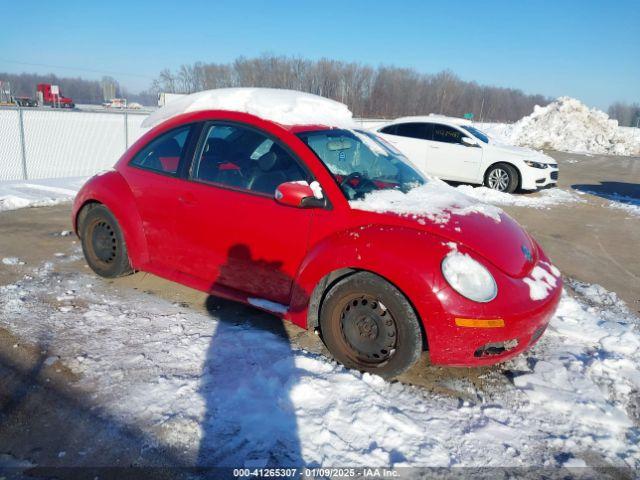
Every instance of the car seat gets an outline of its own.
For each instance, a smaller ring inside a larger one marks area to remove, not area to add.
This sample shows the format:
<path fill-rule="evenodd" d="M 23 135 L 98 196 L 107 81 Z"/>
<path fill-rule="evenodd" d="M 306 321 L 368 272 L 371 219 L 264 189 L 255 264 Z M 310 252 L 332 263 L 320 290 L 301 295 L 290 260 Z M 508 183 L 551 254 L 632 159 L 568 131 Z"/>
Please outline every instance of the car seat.
<path fill-rule="evenodd" d="M 302 171 L 286 151 L 275 143 L 268 152 L 264 154 L 257 160 L 258 168 L 252 173 L 247 186 L 250 190 L 271 194 L 275 192 L 276 188 L 281 184 L 289 181 L 304 180 L 305 177 Z"/>

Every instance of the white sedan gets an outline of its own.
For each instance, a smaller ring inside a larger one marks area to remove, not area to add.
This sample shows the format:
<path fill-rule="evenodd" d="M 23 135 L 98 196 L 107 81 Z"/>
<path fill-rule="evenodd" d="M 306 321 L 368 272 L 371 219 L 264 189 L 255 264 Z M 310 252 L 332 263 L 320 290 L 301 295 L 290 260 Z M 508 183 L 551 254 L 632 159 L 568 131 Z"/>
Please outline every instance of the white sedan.
<path fill-rule="evenodd" d="M 511 193 L 517 189 L 534 190 L 558 183 L 558 167 L 556 161 L 547 155 L 530 149 L 503 144 L 498 142 L 473 126 L 471 122 L 456 118 L 431 115 L 418 117 L 404 117 L 377 127 L 376 132 L 406 155 L 415 165 L 425 173 L 445 180 L 477 184 L 483 184 L 489 188 L 504 192 Z"/>

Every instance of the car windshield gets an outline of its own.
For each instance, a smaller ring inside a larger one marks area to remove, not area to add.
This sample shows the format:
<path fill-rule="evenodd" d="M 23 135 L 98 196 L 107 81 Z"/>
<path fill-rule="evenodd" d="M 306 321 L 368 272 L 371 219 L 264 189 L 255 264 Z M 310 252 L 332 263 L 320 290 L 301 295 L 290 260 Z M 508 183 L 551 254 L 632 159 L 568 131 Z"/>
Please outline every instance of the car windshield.
<path fill-rule="evenodd" d="M 297 134 L 312 150 L 333 175 L 348 200 L 364 198 L 365 194 L 375 190 L 394 189 L 406 192 L 415 187 L 424 184 L 426 180 L 410 163 L 406 157 L 392 146 L 371 132 L 356 130 L 331 129 L 329 130 L 304 132 Z"/>
<path fill-rule="evenodd" d="M 489 143 L 489 139 L 488 135 L 474 127 L 467 125 L 462 125 L 461 127 L 473 135 L 478 139 L 487 144 Z"/>

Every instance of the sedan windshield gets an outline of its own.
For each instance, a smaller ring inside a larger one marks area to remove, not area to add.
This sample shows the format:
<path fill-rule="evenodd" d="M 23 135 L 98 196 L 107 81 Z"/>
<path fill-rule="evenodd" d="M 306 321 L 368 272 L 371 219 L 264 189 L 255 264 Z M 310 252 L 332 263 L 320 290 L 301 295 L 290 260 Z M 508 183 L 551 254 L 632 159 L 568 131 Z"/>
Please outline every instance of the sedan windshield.
<path fill-rule="evenodd" d="M 413 167 L 405 156 L 389 144 L 372 133 L 358 130 L 330 129 L 332 130 L 314 131 L 299 133 L 298 137 L 302 139 L 325 165 L 333 175 L 346 197 L 350 200 L 363 198 L 365 194 L 375 190 L 394 189 L 406 192 L 415 187 L 425 183 L 425 178 Z"/>
<path fill-rule="evenodd" d="M 484 143 L 487 144 L 489 143 L 489 139 L 488 135 L 472 126 L 466 125 L 462 125 L 461 127 L 473 135 Z"/>

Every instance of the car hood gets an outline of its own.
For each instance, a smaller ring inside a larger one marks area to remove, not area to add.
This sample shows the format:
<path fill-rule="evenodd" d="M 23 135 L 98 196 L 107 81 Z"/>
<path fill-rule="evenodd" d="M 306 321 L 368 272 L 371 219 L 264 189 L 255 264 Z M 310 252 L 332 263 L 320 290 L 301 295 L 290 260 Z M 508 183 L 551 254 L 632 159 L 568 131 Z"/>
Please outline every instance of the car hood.
<path fill-rule="evenodd" d="M 446 222 L 436 221 L 427 217 L 416 215 L 409 216 L 390 212 L 384 213 L 373 213 L 387 218 L 377 218 L 376 223 L 391 223 L 423 232 L 439 237 L 444 242 L 452 242 L 456 244 L 455 248 L 462 246 L 476 254 L 476 258 L 482 258 L 511 277 L 520 278 L 528 274 L 539 259 L 539 253 L 531 237 L 517 222 L 504 212 L 500 211 L 498 220 L 481 213 L 451 214 Z"/>
<path fill-rule="evenodd" d="M 521 277 L 528 274 L 538 260 L 538 253 L 533 241 L 527 232 L 513 219 L 503 211 L 498 222 L 481 214 L 475 213 L 464 215 L 453 215 L 444 228 L 434 225 L 427 224 L 422 226 L 431 233 L 444 237 L 448 240 L 463 245 L 488 261 L 507 274 L 513 277 Z"/>
<path fill-rule="evenodd" d="M 500 154 L 525 159 L 529 159 L 544 163 L 557 163 L 552 158 L 545 154 L 529 148 L 516 146 L 497 142 L 488 144 L 489 148 Z"/>

